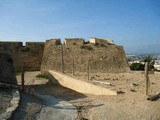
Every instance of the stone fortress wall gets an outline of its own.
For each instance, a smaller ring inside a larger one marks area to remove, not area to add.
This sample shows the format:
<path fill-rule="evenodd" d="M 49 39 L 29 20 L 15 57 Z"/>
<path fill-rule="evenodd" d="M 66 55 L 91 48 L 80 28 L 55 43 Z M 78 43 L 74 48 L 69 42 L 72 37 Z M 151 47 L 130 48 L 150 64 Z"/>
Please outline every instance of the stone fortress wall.
<path fill-rule="evenodd" d="M 85 42 L 83 38 L 68 38 L 64 40 L 64 44 L 61 44 L 61 40 L 59 39 L 53 39 L 47 40 L 45 45 L 44 52 L 42 60 L 41 69 L 42 73 L 44 73 L 50 70 L 62 71 L 62 63 L 65 72 L 72 72 L 73 68 L 75 72 L 86 72 L 88 69 L 88 63 L 90 72 L 112 72 L 117 73 L 129 71 L 129 67 L 126 56 L 124 51 L 123 46 L 121 46 L 115 45 L 113 41 L 111 40 L 102 39 L 98 38 L 89 38 L 88 42 Z M 63 58 L 62 56 L 63 53 Z"/>
<path fill-rule="evenodd" d="M 35 70 L 40 70 L 41 62 L 43 54 L 44 46 L 45 43 L 43 42 L 26 42 L 26 44 L 24 47 L 22 42 L 0 42 L 0 53 L 4 53 L 10 55 L 13 60 L 13 64 L 15 69 L 18 70 L 20 70 L 24 68 L 25 69 L 32 70 L 30 69 Z"/>
<path fill-rule="evenodd" d="M 0 53 L 2 53 L 9 54 L 13 60 L 13 64 L 16 70 L 26 69 L 30 70 L 40 70 L 40 68 L 43 74 L 49 70 L 63 71 L 62 70 L 62 62 L 64 66 L 63 67 L 65 72 L 72 72 L 74 66 L 74 71 L 77 72 L 81 71 L 82 72 L 86 72 L 88 69 L 88 63 L 90 68 L 90 72 L 115 72 L 113 73 L 125 72 L 129 70 L 129 66 L 125 54 L 123 47 L 124 46 L 119 46 L 115 44 L 112 40 L 108 40 L 99 38 L 89 38 L 87 43 L 83 38 L 66 38 L 63 44 L 62 44 L 60 39 L 52 39 L 48 40 L 45 42 L 26 42 L 26 44 L 24 47 L 22 42 L 0 42 Z M 62 48 L 63 50 L 63 62 L 62 61 Z"/>

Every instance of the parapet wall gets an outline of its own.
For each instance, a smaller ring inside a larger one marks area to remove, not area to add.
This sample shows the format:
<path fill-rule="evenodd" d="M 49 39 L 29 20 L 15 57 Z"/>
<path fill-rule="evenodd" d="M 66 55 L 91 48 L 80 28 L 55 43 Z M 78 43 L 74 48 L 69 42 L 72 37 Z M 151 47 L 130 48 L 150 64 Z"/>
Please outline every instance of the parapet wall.
<path fill-rule="evenodd" d="M 124 51 L 123 46 L 119 46 L 114 44 L 112 40 L 108 40 L 97 38 L 93 38 L 91 39 L 86 43 L 83 38 L 75 38 L 71 39 L 65 39 L 64 44 L 54 44 L 56 43 L 60 43 L 60 39 L 56 39 L 48 40 L 45 45 L 43 58 L 42 59 L 41 70 L 43 74 L 49 70 L 53 70 L 60 71 L 62 70 L 62 63 L 65 72 L 72 72 L 74 65 L 74 71 L 77 72 L 87 72 L 88 68 L 87 66 L 89 65 L 90 72 L 112 72 L 117 73 L 129 71 L 129 67 L 126 56 Z M 63 58 L 62 56 L 63 53 Z"/>
<path fill-rule="evenodd" d="M 14 62 L 15 63 L 13 63 L 16 70 L 19 70 L 25 68 L 23 69 L 27 69 L 40 70 L 41 62 L 43 54 L 44 46 L 45 43 L 43 42 L 26 42 L 26 47 L 25 45 L 24 47 L 22 42 L 0 42 L 0 53 L 2 53 L 9 54 L 12 58 Z"/>
<path fill-rule="evenodd" d="M 98 38 L 90 38 L 88 39 L 89 43 L 98 44 L 103 44 L 110 45 L 114 45 L 114 44 L 113 40 L 106 39 Z"/>
<path fill-rule="evenodd" d="M 83 45 L 84 43 L 84 39 L 82 38 L 65 38 L 64 43 L 64 45 Z"/>

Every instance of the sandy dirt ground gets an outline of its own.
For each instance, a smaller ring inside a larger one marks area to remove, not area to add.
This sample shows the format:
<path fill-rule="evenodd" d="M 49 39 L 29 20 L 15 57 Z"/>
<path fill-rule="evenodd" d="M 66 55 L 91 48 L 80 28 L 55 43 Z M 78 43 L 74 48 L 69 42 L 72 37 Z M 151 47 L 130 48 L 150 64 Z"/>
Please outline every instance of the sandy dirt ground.
<path fill-rule="evenodd" d="M 141 72 L 129 72 L 131 73 L 111 74 L 101 73 L 91 74 L 90 76 L 90 80 L 89 82 L 117 91 L 122 91 L 120 92 L 122 93 L 117 96 L 92 96 L 93 102 L 94 105 L 96 103 L 103 104 L 102 106 L 89 109 L 87 114 L 86 117 L 91 120 L 143 120 L 160 120 L 160 100 L 152 102 L 147 100 L 147 96 L 145 94 L 145 79 L 144 74 L 141 74 Z M 160 91 L 160 73 L 156 72 L 158 73 L 148 75 L 150 79 L 150 84 L 149 95 L 153 95 Z M 81 77 L 82 75 L 81 73 L 77 74 L 77 78 L 85 80 L 87 76 L 83 73 L 83 77 Z M 110 83 L 110 85 L 101 84 L 93 81 L 100 81 L 105 83 Z"/>
<path fill-rule="evenodd" d="M 160 100 L 154 101 L 152 102 L 147 100 L 147 96 L 145 94 L 145 83 L 144 74 L 141 74 L 141 72 L 135 72 L 116 74 L 112 74 L 100 73 L 90 74 L 90 79 L 88 82 L 108 88 L 115 91 L 121 91 L 121 93 L 116 96 L 103 96 L 85 95 L 60 86 L 51 84 L 48 80 L 34 77 L 41 72 L 27 72 L 25 75 L 25 81 L 26 87 L 30 92 L 35 91 L 45 95 L 51 95 L 57 98 L 63 99 L 76 106 L 78 110 L 78 116 L 77 120 L 83 118 L 91 120 L 160 120 Z M 155 94 L 160 91 L 160 73 L 156 73 L 149 76 L 150 80 L 150 87 L 149 94 L 151 95 Z M 26 107 L 24 110 L 25 113 L 28 113 L 28 118 L 30 117 L 29 112 L 33 111 L 32 112 L 35 116 L 37 112 L 42 105 L 39 100 L 37 101 L 39 101 L 37 106 L 32 106 L 36 109 L 38 110 L 32 110 L 32 108 L 30 108 L 34 102 L 31 102 L 31 106 Z M 80 79 L 82 80 L 86 80 L 87 78 L 87 74 L 83 73 L 76 73 L 75 77 Z M 19 82 L 20 84 L 20 76 L 16 76 Z M 106 85 L 102 83 L 103 81 L 105 83 L 110 83 L 110 85 Z M 101 82 L 101 83 L 95 82 L 96 81 L 101 81 Z M 37 83 L 42 83 L 40 84 L 35 84 Z"/>

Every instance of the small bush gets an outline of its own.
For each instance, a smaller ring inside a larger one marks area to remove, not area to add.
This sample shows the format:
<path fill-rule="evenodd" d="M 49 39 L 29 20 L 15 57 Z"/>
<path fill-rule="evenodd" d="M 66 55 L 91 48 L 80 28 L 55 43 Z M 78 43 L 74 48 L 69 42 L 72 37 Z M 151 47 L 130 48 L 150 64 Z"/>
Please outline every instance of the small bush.
<path fill-rule="evenodd" d="M 41 71 L 39 69 L 33 68 L 27 68 L 26 71 L 30 72 L 37 71 Z"/>
<path fill-rule="evenodd" d="M 79 48 L 84 49 L 86 49 L 90 51 L 92 51 L 94 49 L 90 46 L 84 46 L 84 45 Z"/>
<path fill-rule="evenodd" d="M 75 41 L 74 43 L 71 44 L 76 45 Z"/>
<path fill-rule="evenodd" d="M 94 46 L 99 47 L 107 47 L 105 44 L 101 43 L 95 43 Z"/>
<path fill-rule="evenodd" d="M 22 50 L 22 52 L 29 52 L 30 50 L 30 48 L 24 47 Z"/>
<path fill-rule="evenodd" d="M 20 75 L 22 71 L 23 70 L 17 70 L 15 71 L 16 75 Z"/>
<path fill-rule="evenodd" d="M 35 76 L 38 78 L 44 78 L 48 79 L 48 75 L 44 74 L 39 74 Z"/>
<path fill-rule="evenodd" d="M 40 71 L 40 70 L 35 68 L 31 68 L 23 67 L 23 69 L 25 72 L 29 72 Z M 22 72 L 22 69 L 18 69 L 17 71 L 16 69 L 16 74 L 18 74 Z"/>
<path fill-rule="evenodd" d="M 130 65 L 130 69 L 133 70 L 144 70 L 144 64 L 138 63 L 133 63 Z"/>
<path fill-rule="evenodd" d="M 106 47 L 106 45 L 101 43 L 100 46 L 101 47 Z"/>

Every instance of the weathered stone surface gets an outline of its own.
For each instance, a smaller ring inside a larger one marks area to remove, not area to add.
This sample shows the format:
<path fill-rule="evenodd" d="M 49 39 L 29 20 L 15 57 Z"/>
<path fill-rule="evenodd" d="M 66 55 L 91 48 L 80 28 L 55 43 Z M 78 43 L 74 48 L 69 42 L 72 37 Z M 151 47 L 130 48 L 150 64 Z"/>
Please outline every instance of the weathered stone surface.
<path fill-rule="evenodd" d="M 84 39 L 82 38 L 65 38 L 64 43 L 66 45 L 83 45 L 84 43 Z"/>
<path fill-rule="evenodd" d="M 99 44 L 103 44 L 107 45 L 108 44 L 108 40 L 107 39 L 97 38 L 90 38 L 88 39 L 90 43 Z M 110 39 L 109 41 L 111 41 Z"/>
<path fill-rule="evenodd" d="M 89 60 L 90 72 L 125 72 L 129 70 L 129 66 L 126 58 L 124 50 L 122 46 L 115 45 L 113 41 L 111 40 L 99 38 L 93 38 L 89 39 L 89 43 L 84 43 L 84 39 L 82 38 L 65 38 L 64 43 L 64 45 L 61 44 L 61 43 L 60 39 L 51 39 L 46 41 L 46 43 L 40 42 L 28 42 L 27 41 L 26 46 L 23 46 L 22 42 L 0 42 L 0 53 L 5 53 L 10 55 L 14 62 L 13 64 L 16 70 L 26 69 L 39 70 L 40 70 L 41 67 L 42 72 L 44 72 L 50 70 L 54 70 L 61 71 L 61 66 L 62 66 L 61 62 L 62 58 L 62 46 L 64 46 L 63 47 L 64 69 L 70 72 L 72 71 L 73 61 L 74 59 L 75 65 L 74 63 L 75 72 L 81 71 L 85 72 L 88 70 L 87 65 Z M 45 45 L 45 50 L 44 48 Z M 43 54 L 44 51 L 44 56 Z M 43 56 L 43 61 L 42 59 Z"/>
<path fill-rule="evenodd" d="M 17 82 L 15 74 L 15 71 L 13 65 L 13 60 L 12 59 L 8 54 L 0 53 L 0 82 L 14 84 L 15 84 L 16 86 Z"/>
<path fill-rule="evenodd" d="M 55 45 L 61 45 L 61 42 L 59 38 L 54 38 L 56 39 L 50 39 L 45 42 L 50 42 L 50 44 Z"/>
<path fill-rule="evenodd" d="M 54 45 L 53 46 L 52 41 L 48 41 L 45 45 L 44 54 L 42 59 L 41 70 L 43 72 L 47 72 L 45 71 L 52 70 L 61 71 L 62 62 L 62 49 L 61 47 L 63 46 L 63 51 L 64 67 L 64 71 L 72 72 L 73 62 L 74 59 L 74 71 L 81 72 L 87 72 L 88 69 L 87 68 L 88 62 L 89 60 L 90 72 L 112 72 L 117 73 L 129 71 L 129 67 L 125 54 L 123 47 L 124 46 L 112 45 L 108 44 L 108 41 L 103 40 L 101 39 L 98 44 L 94 43 L 96 44 L 90 43 L 81 45 L 77 44 L 66 44 L 61 46 L 62 45 Z"/>
<path fill-rule="evenodd" d="M 9 54 L 12 58 L 14 62 L 14 66 L 16 70 L 19 70 L 23 68 L 24 67 L 26 69 L 40 70 L 41 61 L 43 54 L 44 47 L 44 43 L 42 42 L 26 42 L 26 47 L 25 45 L 24 47 L 22 42 L 0 42 L 0 53 L 4 53 Z"/>

